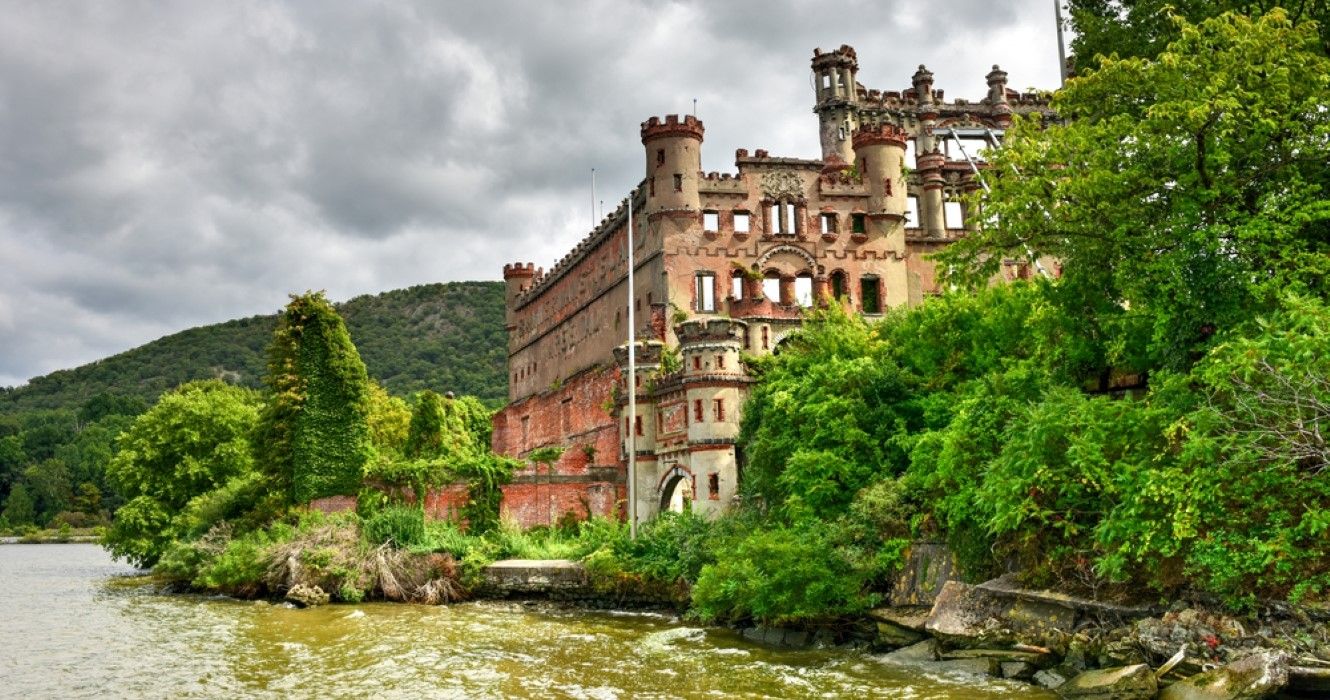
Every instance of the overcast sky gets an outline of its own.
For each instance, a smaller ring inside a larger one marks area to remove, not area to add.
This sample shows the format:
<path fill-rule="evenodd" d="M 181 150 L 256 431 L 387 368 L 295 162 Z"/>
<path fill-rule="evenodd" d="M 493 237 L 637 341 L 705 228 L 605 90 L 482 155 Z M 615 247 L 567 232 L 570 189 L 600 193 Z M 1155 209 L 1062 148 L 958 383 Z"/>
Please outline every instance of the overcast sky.
<path fill-rule="evenodd" d="M 861 83 L 876 89 L 904 89 L 918 64 L 926 63 L 949 98 L 982 99 L 985 75 L 995 62 L 1008 71 L 1013 89 L 1057 85 L 1055 26 L 1048 0 L 653 2 L 331 2 L 32 2 L 4 2 L 0 31 L 0 385 L 14 385 L 56 369 L 77 366 L 188 327 L 278 310 L 291 292 L 325 288 L 334 300 L 424 283 L 499 278 L 503 262 L 522 259 L 547 267 L 588 231 L 592 221 L 589 173 L 594 166 L 606 212 L 613 209 L 644 170 L 638 123 L 654 114 L 697 112 L 706 124 L 703 168 L 732 172 L 735 148 L 767 148 L 776 156 L 819 157 L 809 64 L 813 47 L 856 46 Z"/>

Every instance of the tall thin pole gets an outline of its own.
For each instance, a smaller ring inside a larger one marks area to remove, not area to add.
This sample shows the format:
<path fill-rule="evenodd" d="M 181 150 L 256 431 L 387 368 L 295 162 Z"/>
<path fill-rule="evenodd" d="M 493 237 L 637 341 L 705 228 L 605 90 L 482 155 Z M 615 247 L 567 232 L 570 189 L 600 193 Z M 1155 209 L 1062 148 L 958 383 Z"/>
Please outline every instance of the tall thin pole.
<path fill-rule="evenodd" d="M 1067 79 L 1067 65 L 1063 32 L 1063 21 L 1061 9 L 1061 4 L 1062 0 L 1054 0 L 1058 47 L 1059 69 L 1061 83 L 1064 87 Z"/>
<path fill-rule="evenodd" d="M 597 206 L 596 184 L 595 169 L 594 166 L 591 170 L 591 213 L 592 217 L 591 228 L 594 229 L 598 223 L 597 212 Z"/>
<path fill-rule="evenodd" d="M 630 538 L 635 540 L 637 532 L 636 463 L 636 428 L 638 420 L 636 410 L 636 372 L 634 290 L 634 241 L 633 204 L 634 192 L 630 192 L 628 205 L 627 246 L 628 273 L 627 278 L 628 358 L 628 375 L 626 384 L 629 395 L 628 412 L 630 417 L 628 423 L 628 516 L 630 524 Z"/>

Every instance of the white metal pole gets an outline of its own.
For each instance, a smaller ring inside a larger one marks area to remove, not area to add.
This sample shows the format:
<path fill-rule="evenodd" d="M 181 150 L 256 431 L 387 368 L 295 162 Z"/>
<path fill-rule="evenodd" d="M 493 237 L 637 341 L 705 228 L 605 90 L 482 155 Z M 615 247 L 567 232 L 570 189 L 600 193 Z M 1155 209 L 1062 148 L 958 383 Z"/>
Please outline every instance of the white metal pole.
<path fill-rule="evenodd" d="M 633 201 L 635 192 L 629 195 L 627 229 L 627 249 L 628 271 L 627 279 L 628 357 L 628 374 L 625 385 L 629 394 L 628 409 L 629 419 L 627 427 L 628 435 L 628 517 L 630 525 L 630 538 L 635 540 L 637 532 L 636 461 L 636 427 L 637 423 L 636 404 L 636 364 L 635 337 L 634 238 Z"/>
<path fill-rule="evenodd" d="M 1067 75 L 1067 65 L 1065 53 L 1063 30 L 1063 22 L 1061 10 L 1061 4 L 1062 0 L 1054 0 L 1058 47 L 1059 69 L 1061 84 L 1065 86 Z"/>

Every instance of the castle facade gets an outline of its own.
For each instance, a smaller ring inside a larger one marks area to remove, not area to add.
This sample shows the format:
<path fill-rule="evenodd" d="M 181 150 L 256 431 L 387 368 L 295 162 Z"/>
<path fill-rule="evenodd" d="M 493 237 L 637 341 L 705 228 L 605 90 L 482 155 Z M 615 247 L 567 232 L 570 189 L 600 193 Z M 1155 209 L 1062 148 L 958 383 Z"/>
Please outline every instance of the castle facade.
<path fill-rule="evenodd" d="M 980 218 L 967 210 L 964 195 L 980 187 L 975 171 L 983 148 L 995 142 L 1015 114 L 1050 114 L 1045 97 L 1008 90 L 1006 73 L 995 67 L 986 77 L 987 95 L 978 101 L 945 100 L 922 65 L 903 91 L 868 90 L 858 82 L 856 51 L 844 45 L 833 52 L 814 51 L 812 62 L 822 155 L 816 159 L 771 156 L 766 150 L 736 150 L 736 173 L 703 173 L 700 165 L 705 126 L 693 116 L 652 118 L 641 125 L 646 177 L 633 191 L 634 289 L 628 290 L 628 198 L 547 272 L 522 262 L 506 265 L 509 404 L 494 417 L 493 449 L 516 458 L 551 445 L 564 448 L 557 462 L 527 468 L 505 489 L 504 512 L 525 526 L 552 523 L 564 516 L 617 515 L 627 495 L 628 434 L 637 436 L 637 516 L 642 522 L 669 508 L 715 513 L 727 507 L 738 493 L 742 459 L 735 446 L 749 384 L 740 355 L 772 353 L 812 305 L 838 303 L 872 318 L 893 307 L 917 303 L 938 290 L 931 254 L 975 228 Z M 636 377 L 627 377 L 627 303 L 633 299 L 638 340 Z M 1003 270 L 1009 278 L 1028 275 L 1024 262 L 1011 261 Z M 636 391 L 636 415 L 627 415 L 628 390 Z"/>

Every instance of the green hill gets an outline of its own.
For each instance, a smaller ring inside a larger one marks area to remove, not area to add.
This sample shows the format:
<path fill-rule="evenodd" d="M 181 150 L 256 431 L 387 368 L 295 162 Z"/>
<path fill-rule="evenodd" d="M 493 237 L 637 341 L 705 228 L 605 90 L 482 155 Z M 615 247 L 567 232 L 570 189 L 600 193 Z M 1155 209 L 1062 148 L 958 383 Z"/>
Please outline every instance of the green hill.
<path fill-rule="evenodd" d="M 494 405 L 506 399 L 507 377 L 505 368 L 504 289 L 502 282 L 456 282 L 420 286 L 357 297 L 338 305 L 371 376 L 395 394 L 407 394 L 424 388 L 474 395 Z M 165 390 L 194 379 L 218 377 L 247 386 L 261 386 L 268 347 L 277 318 L 274 313 L 194 328 L 164 337 L 134 349 L 74 369 L 62 370 L 34 379 L 22 387 L 0 390 L 0 414 L 40 409 L 79 409 L 90 398 L 104 393 L 142 398 L 151 403 Z"/>

